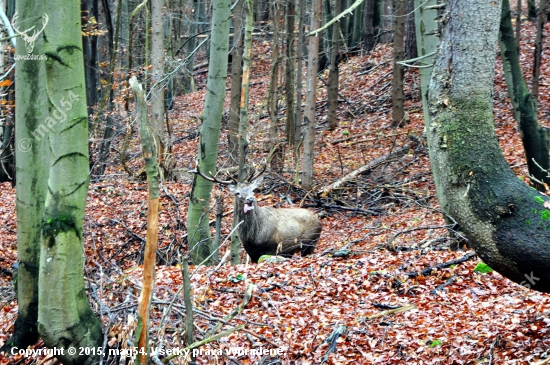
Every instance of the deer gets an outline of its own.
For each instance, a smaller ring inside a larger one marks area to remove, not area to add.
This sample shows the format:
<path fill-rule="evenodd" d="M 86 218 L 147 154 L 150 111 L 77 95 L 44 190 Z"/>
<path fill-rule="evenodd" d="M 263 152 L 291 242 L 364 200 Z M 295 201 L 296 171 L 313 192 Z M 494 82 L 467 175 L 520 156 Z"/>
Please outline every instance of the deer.
<path fill-rule="evenodd" d="M 212 175 L 208 176 L 201 172 L 197 162 L 195 172 L 206 180 L 226 186 L 235 198 L 236 220 L 241 223 L 237 228 L 237 233 L 245 250 L 253 263 L 257 263 L 260 257 L 264 255 L 276 255 L 290 258 L 295 253 L 300 252 L 302 257 L 313 253 L 322 231 L 322 226 L 318 216 L 304 208 L 286 208 L 260 207 L 255 199 L 254 190 L 263 183 L 263 174 L 266 170 L 267 164 L 257 174 L 252 174 L 243 182 L 221 180 Z"/>

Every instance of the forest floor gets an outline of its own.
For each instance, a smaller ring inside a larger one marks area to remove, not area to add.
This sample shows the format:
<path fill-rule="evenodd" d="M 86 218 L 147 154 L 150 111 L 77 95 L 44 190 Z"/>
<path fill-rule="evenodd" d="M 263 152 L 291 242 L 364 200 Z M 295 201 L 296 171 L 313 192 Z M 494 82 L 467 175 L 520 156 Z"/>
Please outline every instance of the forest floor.
<path fill-rule="evenodd" d="M 286 150 L 283 174 L 268 171 L 260 205 L 283 207 L 303 205 L 322 216 L 323 232 L 315 253 L 307 258 L 296 257 L 282 262 L 191 268 L 195 315 L 195 337 L 201 340 L 214 325 L 223 323 L 222 330 L 245 324 L 246 331 L 238 331 L 202 347 L 196 359 L 201 364 L 433 364 L 531 364 L 550 355 L 550 296 L 535 292 L 491 272 L 475 269 L 480 260 L 458 238 L 450 238 L 451 227 L 446 226 L 435 194 L 426 146 L 417 70 L 407 71 L 405 87 L 408 124 L 400 128 L 391 128 L 391 85 L 392 51 L 387 44 L 366 55 L 354 55 L 341 64 L 339 128 L 327 131 L 326 89 L 320 84 L 317 106 L 317 133 L 314 192 L 305 192 L 294 183 L 295 156 Z M 111 163 L 104 178 L 90 184 L 85 225 L 85 268 L 91 306 L 103 320 L 109 345 L 120 350 L 130 348 L 135 334 L 137 301 L 141 285 L 141 263 L 146 227 L 147 184 L 128 176 L 120 166 L 119 154 L 123 132 L 112 147 Z M 198 92 L 177 98 L 170 116 L 174 157 L 180 172 L 178 182 L 162 183 L 158 263 L 152 313 L 151 343 L 171 349 L 184 349 L 184 310 L 180 259 L 186 252 L 186 211 L 192 171 L 197 150 L 197 134 L 203 106 L 206 74 L 197 75 Z M 16 237 L 15 191 L 9 183 L 0 186 L 0 345 L 9 338 L 17 313 L 10 268 L 17 260 Z M 266 98 L 270 66 L 270 42 L 256 41 L 254 47 L 250 110 L 251 161 L 260 162 L 266 155 L 268 119 Z M 523 180 L 527 173 L 521 140 L 512 114 L 501 65 L 498 60 L 494 98 L 496 131 L 504 154 L 514 172 Z M 549 45 L 544 48 L 539 107 L 540 123 L 550 128 L 549 100 L 550 74 Z M 527 21 L 522 28 L 522 67 L 530 85 L 535 26 Z M 318 193 L 326 186 L 353 171 L 387 155 L 387 159 L 324 197 Z M 0 364 L 54 364 L 53 359 L 18 356 L 0 358 Z M 256 285 L 249 304 L 227 324 L 221 320 L 240 304 L 249 284 Z M 135 134 L 129 152 L 131 168 L 136 171 L 142 166 L 140 141 Z M 227 167 L 227 121 L 223 124 L 219 168 Z M 232 196 L 217 186 L 212 195 L 222 197 L 226 214 L 232 210 Z M 231 228 L 231 213 L 222 223 L 222 242 Z M 124 363 L 124 356 L 110 357 L 104 364 Z M 390 155 L 407 145 L 411 147 L 401 156 Z M 172 360 L 174 364 L 188 363 L 183 355 Z M 220 258 L 228 249 L 227 242 L 221 249 Z M 419 272 L 446 263 L 436 269 Z M 402 310 L 385 312 L 401 306 Z M 327 80 L 328 71 L 320 75 Z M 285 118 L 281 110 L 281 126 Z"/>

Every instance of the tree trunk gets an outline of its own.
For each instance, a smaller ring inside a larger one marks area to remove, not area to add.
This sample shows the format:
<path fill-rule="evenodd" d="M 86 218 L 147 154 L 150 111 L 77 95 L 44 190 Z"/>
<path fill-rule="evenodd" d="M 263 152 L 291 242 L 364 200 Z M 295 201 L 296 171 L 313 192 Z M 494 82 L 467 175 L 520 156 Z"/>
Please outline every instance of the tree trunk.
<path fill-rule="evenodd" d="M 229 0 L 220 0 L 213 3 L 211 40 L 210 47 L 210 59 L 207 84 L 207 91 L 204 105 L 203 120 L 200 129 L 200 136 L 198 158 L 201 171 L 215 173 L 215 169 L 225 94 L 228 59 L 228 40 L 231 12 Z M 211 236 L 209 224 L 209 210 L 212 186 L 212 182 L 195 175 L 193 182 L 188 211 L 188 248 L 193 251 L 191 255 L 193 263 L 197 265 L 205 261 L 210 254 Z"/>
<path fill-rule="evenodd" d="M 494 129 L 492 101 L 495 62 L 501 6 L 500 2 L 489 2 L 482 0 L 453 0 L 447 3 L 447 21 L 442 35 L 441 46 L 434 68 L 430 85 L 429 98 L 431 121 L 427 127 L 430 158 L 439 200 L 442 209 L 458 223 L 481 259 L 504 276 L 527 287 L 546 292 L 550 291 L 550 213 L 543 204 L 549 198 L 541 195 L 520 181 L 509 168 L 498 143 Z"/>
<path fill-rule="evenodd" d="M 379 38 L 379 42 L 384 43 L 391 43 L 393 39 L 394 12 L 394 2 L 398 0 L 381 0 L 381 34 Z"/>
<path fill-rule="evenodd" d="M 531 93 L 533 95 L 536 105 L 538 105 L 539 83 L 541 62 L 542 50 L 543 35 L 544 27 L 544 9 L 546 4 L 546 0 L 540 0 L 537 18 L 537 30 L 535 43 L 534 58 L 533 73 Z"/>
<path fill-rule="evenodd" d="M 534 20 L 537 18 L 537 13 L 536 0 L 527 0 L 528 8 L 528 18 L 533 21 Z"/>
<path fill-rule="evenodd" d="M 48 158 L 47 135 L 50 131 L 42 124 L 48 112 L 45 71 L 45 62 L 41 60 L 32 60 L 18 59 L 15 71 L 15 90 L 17 103 L 16 112 L 15 135 L 17 148 L 15 152 L 17 173 L 16 188 L 18 269 L 16 280 L 18 310 L 18 317 L 15 323 L 13 334 L 0 350 L 9 352 L 12 347 L 23 348 L 35 344 L 38 339 L 37 321 L 38 317 L 38 292 L 41 231 L 48 176 Z M 33 27 L 41 30 L 44 19 L 43 3 L 30 0 L 21 0 L 16 3 L 19 19 L 25 20 L 21 28 L 27 29 Z M 36 40 L 32 54 L 37 56 L 44 55 L 44 44 L 42 33 Z M 20 37 L 17 41 L 16 57 L 27 56 L 26 43 Z"/>
<path fill-rule="evenodd" d="M 363 35 L 364 51 L 368 52 L 372 51 L 376 45 L 376 41 L 374 24 L 375 6 L 376 0 L 365 0 L 364 19 Z"/>
<path fill-rule="evenodd" d="M 419 66 L 428 66 L 433 64 L 434 60 L 434 53 L 439 45 L 438 26 L 436 22 L 437 14 L 437 10 L 427 8 L 437 4 L 437 0 L 415 0 L 414 4 L 415 8 L 415 19 L 417 48 L 419 57 L 423 57 L 419 62 Z M 430 78 L 433 67 L 420 67 L 420 85 L 425 122 L 426 126 L 429 124 L 429 110 L 427 100 L 428 89 L 430 82 Z"/>
<path fill-rule="evenodd" d="M 273 31 L 272 54 L 272 58 L 270 74 L 270 82 L 267 99 L 268 107 L 268 111 L 270 118 L 267 148 L 271 155 L 271 167 L 275 172 L 282 173 L 283 165 L 283 158 L 280 146 L 279 145 L 278 115 L 279 109 L 279 94 L 278 89 L 280 58 L 280 51 L 279 40 L 280 36 L 279 27 L 279 20 L 280 16 L 279 5 L 276 1 L 271 4 L 271 14 L 273 18 Z"/>
<path fill-rule="evenodd" d="M 97 348 L 103 345 L 102 325 L 90 308 L 87 298 L 83 275 L 83 224 L 89 179 L 88 136 L 83 55 L 80 47 L 81 41 L 80 9 L 78 2 L 66 0 L 45 2 L 44 10 L 49 16 L 50 27 L 45 28 L 45 53 L 49 55 L 46 67 L 48 99 L 51 115 L 43 120 L 52 131 L 48 133 L 50 157 L 48 186 L 43 219 L 39 277 L 39 305 L 38 328 L 45 345 L 50 348 L 65 349 L 58 359 L 64 364 L 98 364 L 97 356 L 70 354 L 68 348 Z"/>
<path fill-rule="evenodd" d="M 285 88 L 286 110 L 286 129 L 285 127 L 287 143 L 291 146 L 293 146 L 295 141 L 296 128 L 295 123 L 295 114 L 294 90 L 296 86 L 296 80 L 295 76 L 296 72 L 295 65 L 296 65 L 295 40 L 294 33 L 296 12 L 295 11 L 295 0 L 287 0 L 285 16 L 286 26 L 286 50 L 285 77 Z"/>
<path fill-rule="evenodd" d="M 297 53 L 296 98 L 295 130 L 295 146 L 299 146 L 301 140 L 303 135 L 302 127 L 302 119 L 303 115 L 302 111 L 303 83 L 303 70 L 302 72 L 305 43 L 304 37 L 305 33 L 305 14 L 306 0 L 299 0 L 299 23 Z"/>
<path fill-rule="evenodd" d="M 339 59 L 339 41 L 340 31 L 339 22 L 337 22 L 332 25 L 332 47 L 330 68 L 329 72 L 328 95 L 327 94 L 328 102 L 328 129 L 331 130 L 335 129 L 338 125 L 337 114 L 339 83 L 339 69 L 338 65 Z M 341 0 L 335 0 L 334 11 L 334 17 L 338 16 L 341 11 Z"/>
<path fill-rule="evenodd" d="M 165 18 L 164 10 L 165 0 L 154 0 L 151 4 L 151 63 L 152 67 L 151 84 L 151 119 L 150 124 L 153 132 L 153 136 L 157 150 L 158 161 L 159 165 L 166 167 L 164 163 L 165 159 L 164 116 L 165 109 L 164 94 L 164 89 L 165 85 L 163 80 L 164 74 L 164 61 L 166 56 L 164 52 L 164 22 Z"/>
<path fill-rule="evenodd" d="M 244 36 L 243 19 L 244 15 L 243 11 L 244 7 L 243 5 L 244 1 L 238 1 L 233 10 L 233 47 L 232 52 L 231 75 L 230 118 L 229 123 L 228 142 L 229 164 L 235 167 L 238 163 L 238 143 L 241 90 L 242 70 L 242 63 L 243 41 Z"/>
<path fill-rule="evenodd" d="M 548 177 L 549 163 L 548 137 L 546 131 L 540 127 L 535 99 L 527 88 L 521 69 L 515 41 L 513 33 L 509 0 L 503 0 L 502 15 L 500 26 L 500 49 L 508 92 L 513 105 L 515 118 L 518 123 L 521 136 L 525 152 L 529 173 L 539 181 L 550 184 L 550 177 Z M 543 191 L 546 190 L 544 185 L 535 182 L 536 188 Z"/>
<path fill-rule="evenodd" d="M 406 0 L 406 28 L 405 35 L 406 33 L 405 48 L 405 59 L 410 59 L 418 57 L 416 40 L 415 17 L 415 5 L 413 0 Z"/>
<path fill-rule="evenodd" d="M 317 74 L 319 66 L 319 43 L 322 32 L 319 32 L 309 38 L 308 55 L 307 90 L 306 99 L 306 107 L 304 115 L 305 122 L 304 135 L 303 166 L 302 183 L 303 187 L 308 190 L 312 188 L 313 184 L 313 177 L 314 171 L 313 167 L 315 142 L 315 126 L 317 79 Z M 322 0 L 313 0 L 312 5 L 311 26 L 310 30 L 315 30 L 319 28 L 321 24 L 322 14 Z"/>
<path fill-rule="evenodd" d="M 406 0 L 396 0 L 396 8 L 394 34 L 393 70 L 392 89 L 392 127 L 402 127 L 404 124 L 404 92 L 403 88 L 404 68 L 399 62 L 404 60 L 405 50 L 405 30 Z"/>

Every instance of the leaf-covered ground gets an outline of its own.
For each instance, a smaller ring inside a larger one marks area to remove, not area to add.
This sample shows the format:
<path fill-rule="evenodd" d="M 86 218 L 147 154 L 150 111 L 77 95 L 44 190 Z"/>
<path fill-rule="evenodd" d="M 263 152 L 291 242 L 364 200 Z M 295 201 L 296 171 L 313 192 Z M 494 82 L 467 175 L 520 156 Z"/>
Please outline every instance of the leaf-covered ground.
<path fill-rule="evenodd" d="M 480 261 L 475 258 L 416 276 L 416 272 L 469 255 L 458 233 L 452 240 L 438 205 L 432 180 L 423 129 L 418 76 L 414 70 L 407 73 L 406 90 L 407 126 L 397 129 L 391 128 L 391 47 L 382 44 L 369 55 L 354 55 L 341 64 L 341 97 L 338 129 L 326 131 L 326 90 L 320 86 L 318 96 L 315 192 L 307 193 L 294 184 L 295 158 L 287 149 L 283 174 L 268 173 L 260 204 L 284 207 L 302 205 L 322 215 L 323 232 L 315 254 L 307 258 L 295 258 L 277 263 L 197 268 L 191 267 L 195 314 L 195 340 L 206 337 L 210 328 L 222 323 L 220 331 L 244 324 L 245 329 L 205 345 L 196 360 L 202 364 L 276 364 L 350 364 L 529 364 L 546 357 L 549 347 L 550 297 L 510 282 L 497 273 L 483 273 L 473 270 Z M 90 185 L 85 224 L 86 275 L 92 307 L 103 320 L 109 345 L 121 350 L 133 346 L 136 311 L 141 282 L 141 254 L 144 245 L 147 189 L 142 181 L 129 178 L 119 165 L 123 132 L 113 147 L 106 177 Z M 186 251 L 186 214 L 190 177 L 196 153 L 197 133 L 204 98 L 205 74 L 197 75 L 198 92 L 178 98 L 171 113 L 173 153 L 178 169 L 179 181 L 162 184 L 158 260 L 151 333 L 152 345 L 175 349 L 185 347 L 182 277 L 179 260 Z M 8 183 L 0 188 L 0 345 L 9 338 L 18 311 L 12 286 L 11 267 L 17 261 L 16 238 L 15 192 Z M 250 108 L 251 160 L 258 162 L 265 158 L 268 124 L 266 95 L 269 78 L 271 44 L 260 41 L 255 42 Z M 499 63 L 495 83 L 495 126 L 505 157 L 519 177 L 526 176 L 526 165 Z M 405 155 L 388 159 L 325 197 L 315 193 L 345 175 L 410 143 L 412 135 L 416 141 Z M 550 72 L 545 47 L 539 102 L 540 123 L 548 127 Z M 522 67 L 530 84 L 534 27 L 526 21 L 522 29 Z M 215 186 L 214 195 L 222 197 L 227 215 L 221 226 L 224 240 L 230 230 L 232 201 L 227 192 Z M 130 168 L 135 172 L 142 166 L 139 141 L 135 134 L 129 150 Z M 54 363 L 53 359 L 17 356 L 0 359 L 0 364 Z M 255 285 L 245 309 L 228 322 L 222 319 L 242 303 L 247 286 Z M 226 121 L 220 143 L 220 168 L 227 167 Z M 272 357 L 256 354 L 277 349 L 281 354 Z M 124 363 L 125 358 L 110 358 L 104 363 Z M 187 363 L 182 355 L 172 360 L 174 364 Z M 280 125 L 284 126 L 285 110 L 281 108 Z M 220 257 L 228 250 L 225 242 Z"/>

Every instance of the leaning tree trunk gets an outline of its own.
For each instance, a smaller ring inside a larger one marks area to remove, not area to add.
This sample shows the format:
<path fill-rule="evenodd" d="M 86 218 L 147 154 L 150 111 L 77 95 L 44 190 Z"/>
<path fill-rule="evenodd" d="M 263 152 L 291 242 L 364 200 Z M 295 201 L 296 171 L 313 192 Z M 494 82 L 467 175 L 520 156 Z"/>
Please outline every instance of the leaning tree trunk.
<path fill-rule="evenodd" d="M 42 222 L 48 175 L 48 150 L 46 142 L 48 130 L 40 126 L 48 112 L 47 97 L 45 87 L 45 61 L 30 59 L 31 60 L 20 59 L 16 61 L 15 80 L 15 88 L 17 104 L 15 129 L 16 139 L 16 189 L 18 272 L 16 282 L 18 309 L 18 317 L 15 323 L 12 337 L 4 345 L 0 350 L 9 352 L 12 347 L 23 348 L 35 344 L 38 339 L 37 323 L 38 317 L 38 278 Z M 33 27 L 41 30 L 44 17 L 43 3 L 30 0 L 19 0 L 16 5 L 20 19 L 30 19 L 24 26 L 28 28 Z M 39 56 L 44 54 L 43 36 L 38 36 L 31 54 Z M 16 57 L 27 56 L 24 39 L 19 38 L 17 42 Z"/>
<path fill-rule="evenodd" d="M 427 128 L 430 158 L 440 204 L 444 211 L 457 221 L 481 259 L 503 275 L 516 282 L 540 291 L 550 292 L 550 211 L 544 206 L 548 199 L 527 186 L 514 175 L 503 156 L 494 131 L 492 97 L 501 3 L 481 0 L 451 0 L 447 5 L 448 13 L 439 51 L 432 75 L 429 93 L 429 102 L 431 121 Z"/>
<path fill-rule="evenodd" d="M 200 129 L 200 136 L 198 158 L 201 171 L 214 173 L 217 155 L 220 130 L 225 94 L 228 59 L 228 38 L 231 12 L 229 0 L 221 0 L 213 3 L 212 25 L 210 51 L 210 60 L 208 73 L 207 90 L 204 106 L 203 119 Z M 209 209 L 212 186 L 212 182 L 199 177 L 196 173 L 193 182 L 188 211 L 188 247 L 192 252 L 191 257 L 195 265 L 202 263 L 210 254 L 210 245 L 211 237 L 209 225 Z"/>
<path fill-rule="evenodd" d="M 548 173 L 549 167 L 549 160 L 548 139 L 547 132 L 538 124 L 538 115 L 535 97 L 528 91 L 525 81 L 523 77 L 516 46 L 512 24 L 509 0 L 503 0 L 502 15 L 500 26 L 500 47 L 508 92 L 514 108 L 515 119 L 518 123 L 527 161 L 529 173 L 536 179 L 535 186 L 540 190 L 545 190 L 545 186 L 537 181 L 550 184 L 550 177 Z"/>
<path fill-rule="evenodd" d="M 50 155 L 48 187 L 43 220 L 39 281 L 39 332 L 45 344 L 50 348 L 64 348 L 64 354 L 57 357 L 64 364 L 98 364 L 97 356 L 70 354 L 69 348 L 96 348 L 102 346 L 103 338 L 101 323 L 92 311 L 87 300 L 83 274 L 83 224 L 89 179 L 88 138 L 87 108 L 86 104 L 83 55 L 81 47 L 80 9 L 78 2 L 67 0 L 45 2 L 44 10 L 50 17 L 51 26 L 45 28 L 45 52 L 48 56 L 46 67 L 48 98 L 50 116 L 43 121 L 53 130 L 48 134 Z"/>

